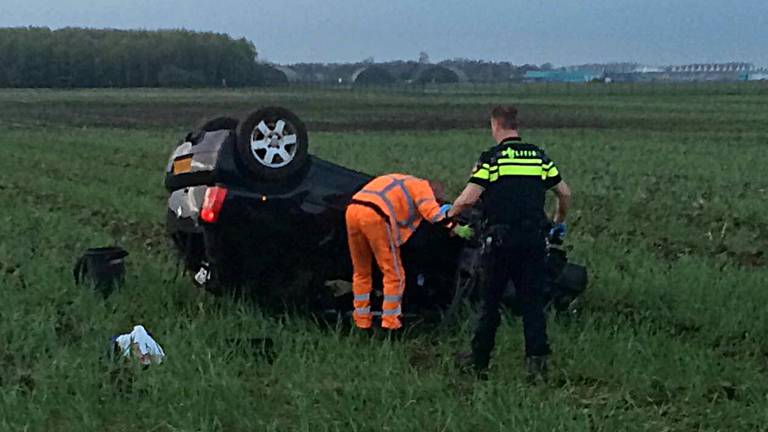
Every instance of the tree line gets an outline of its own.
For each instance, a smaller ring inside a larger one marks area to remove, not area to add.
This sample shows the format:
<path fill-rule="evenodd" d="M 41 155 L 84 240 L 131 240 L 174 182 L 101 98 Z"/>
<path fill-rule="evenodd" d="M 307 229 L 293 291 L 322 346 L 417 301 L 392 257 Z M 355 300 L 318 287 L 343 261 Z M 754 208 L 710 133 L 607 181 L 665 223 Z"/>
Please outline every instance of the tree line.
<path fill-rule="evenodd" d="M 274 84 L 283 80 L 284 76 L 270 67 L 257 63 L 257 52 L 253 43 L 244 38 L 234 39 L 224 34 L 195 32 L 183 30 L 167 30 L 155 31 L 69 28 L 54 30 L 47 28 L 32 27 L 28 28 L 0 28 L 0 87 L 46 87 L 65 88 L 88 87 L 184 87 L 207 86 L 252 86 Z"/>

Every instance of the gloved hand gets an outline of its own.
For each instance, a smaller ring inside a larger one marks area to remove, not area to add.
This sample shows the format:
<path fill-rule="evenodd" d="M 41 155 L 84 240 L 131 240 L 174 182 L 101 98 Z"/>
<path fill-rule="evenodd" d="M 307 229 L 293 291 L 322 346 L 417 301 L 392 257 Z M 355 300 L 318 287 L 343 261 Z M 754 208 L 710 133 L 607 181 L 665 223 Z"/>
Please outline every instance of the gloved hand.
<path fill-rule="evenodd" d="M 471 226 L 467 225 L 458 225 L 453 228 L 453 233 L 459 237 L 466 240 L 472 238 L 474 235 L 474 230 Z"/>
<path fill-rule="evenodd" d="M 440 208 L 440 214 L 447 217 L 447 215 L 449 211 L 452 207 L 452 204 L 443 204 Z"/>
<path fill-rule="evenodd" d="M 549 233 L 549 237 L 550 241 L 561 241 L 565 238 L 567 231 L 567 225 L 564 223 L 556 223 L 551 229 Z"/>

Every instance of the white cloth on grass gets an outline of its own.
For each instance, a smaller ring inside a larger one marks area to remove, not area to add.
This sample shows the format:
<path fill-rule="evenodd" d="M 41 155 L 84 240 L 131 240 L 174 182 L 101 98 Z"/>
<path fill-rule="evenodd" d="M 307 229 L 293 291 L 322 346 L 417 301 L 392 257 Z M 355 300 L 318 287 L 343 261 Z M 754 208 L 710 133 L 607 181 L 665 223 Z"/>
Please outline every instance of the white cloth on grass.
<path fill-rule="evenodd" d="M 132 353 L 137 357 L 140 363 L 145 364 L 159 364 L 164 360 L 165 354 L 161 346 L 151 337 L 143 326 L 137 324 L 131 333 L 118 336 L 116 341 L 124 357 L 130 357 Z"/>

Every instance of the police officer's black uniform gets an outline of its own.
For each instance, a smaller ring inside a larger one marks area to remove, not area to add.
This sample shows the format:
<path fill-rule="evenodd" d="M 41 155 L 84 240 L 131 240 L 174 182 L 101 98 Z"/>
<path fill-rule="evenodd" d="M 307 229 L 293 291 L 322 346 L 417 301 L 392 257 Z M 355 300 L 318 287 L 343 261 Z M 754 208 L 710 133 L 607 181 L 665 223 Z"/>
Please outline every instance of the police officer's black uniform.
<path fill-rule="evenodd" d="M 482 290 L 482 303 L 478 325 L 472 341 L 472 354 L 475 368 L 480 371 L 487 368 L 494 345 L 496 332 L 500 322 L 500 302 L 508 282 L 513 281 L 522 307 L 526 357 L 546 356 L 549 352 L 546 330 L 546 320 L 542 298 L 546 261 L 546 247 L 545 243 L 547 220 L 544 208 L 546 191 L 559 183 L 561 179 L 558 169 L 539 147 L 531 144 L 523 143 L 520 138 L 509 138 L 482 154 L 469 181 L 484 187 L 482 198 L 488 221 L 489 231 L 482 236 L 491 242 L 490 276 L 486 285 Z"/>

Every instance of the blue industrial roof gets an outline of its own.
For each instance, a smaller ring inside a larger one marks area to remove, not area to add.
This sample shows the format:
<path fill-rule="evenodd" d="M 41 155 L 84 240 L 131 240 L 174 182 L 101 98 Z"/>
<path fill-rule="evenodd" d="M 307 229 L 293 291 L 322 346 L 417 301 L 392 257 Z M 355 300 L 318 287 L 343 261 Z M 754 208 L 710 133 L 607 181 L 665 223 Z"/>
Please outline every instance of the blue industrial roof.
<path fill-rule="evenodd" d="M 590 73 L 566 71 L 526 71 L 524 78 L 529 79 L 549 81 L 570 82 L 586 82 L 601 78 L 601 75 Z"/>

